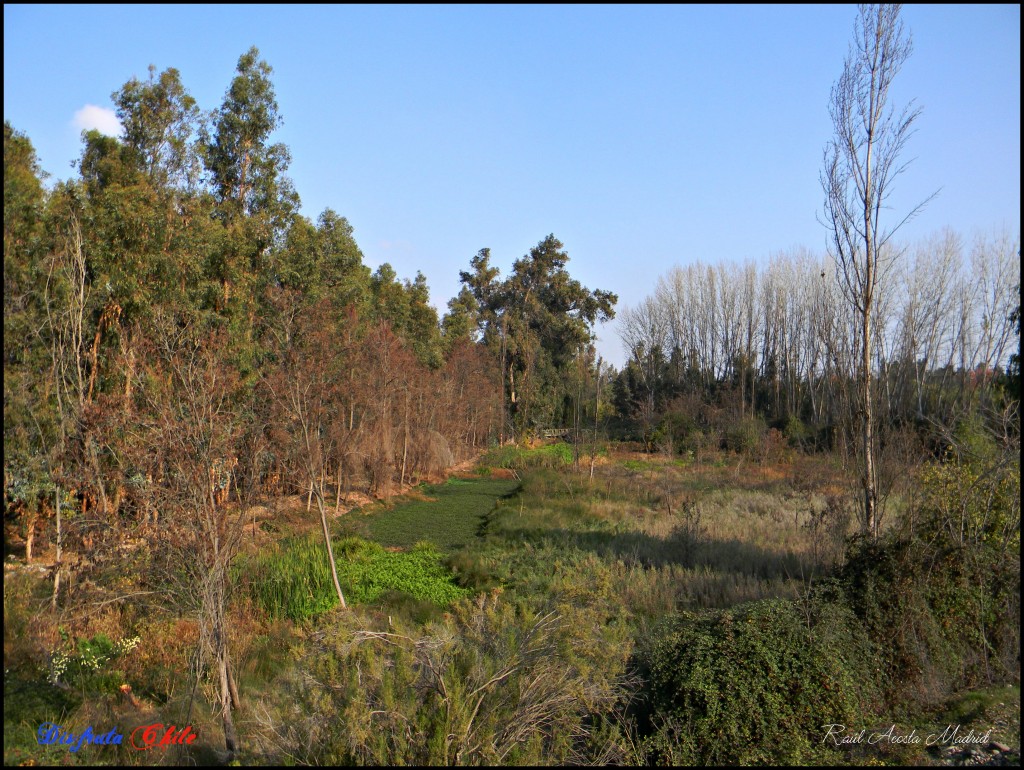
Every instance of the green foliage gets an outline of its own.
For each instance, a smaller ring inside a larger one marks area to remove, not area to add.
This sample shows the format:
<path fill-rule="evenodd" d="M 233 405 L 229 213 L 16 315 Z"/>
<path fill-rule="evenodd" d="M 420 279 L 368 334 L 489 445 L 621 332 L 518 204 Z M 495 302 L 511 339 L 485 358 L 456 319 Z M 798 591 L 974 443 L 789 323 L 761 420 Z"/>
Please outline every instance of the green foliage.
<path fill-rule="evenodd" d="M 73 642 L 65 631 L 61 629 L 62 646 L 53 651 L 50 660 L 49 681 L 53 683 L 66 684 L 83 691 L 100 692 L 113 692 L 119 685 L 124 683 L 124 676 L 121 672 L 107 670 L 108 664 L 130 653 L 140 643 L 141 638 L 136 636 L 113 642 L 105 634 L 97 634 L 90 639 L 80 638 Z"/>
<path fill-rule="evenodd" d="M 389 591 L 404 593 L 417 600 L 429 601 L 441 606 L 467 595 L 468 591 L 457 586 L 442 562 L 442 556 L 430 542 L 419 543 L 409 552 L 389 552 L 376 543 L 356 543 L 353 548 L 344 542 L 338 545 L 345 558 L 339 557 L 338 573 L 344 590 L 353 603 L 374 603 Z"/>
<path fill-rule="evenodd" d="M 223 103 L 213 118 L 214 135 L 205 143 L 205 161 L 219 199 L 233 210 L 230 214 L 266 218 L 254 233 L 262 244 L 270 243 L 271 232 L 267 228 L 271 223 L 279 225 L 297 205 L 297 199 L 284 175 L 290 162 L 290 155 L 284 144 L 269 144 L 269 137 L 282 123 L 271 78 L 272 67 L 259 57 L 259 49 L 253 47 L 239 58 L 235 77 L 226 92 Z"/>
<path fill-rule="evenodd" d="M 470 291 L 475 307 L 470 305 L 468 294 L 462 302 L 462 312 L 474 316 L 485 343 L 509 374 L 507 397 L 513 421 L 519 431 L 527 431 L 538 425 L 558 424 L 565 399 L 573 397 L 573 368 L 592 341 L 594 323 L 613 319 L 617 295 L 603 290 L 589 290 L 571 277 L 565 267 L 569 260 L 562 243 L 552 234 L 541 241 L 526 255 L 515 261 L 508 279 L 498 281 L 499 269 L 490 266 L 490 249 L 482 249 L 471 261 L 472 272 L 461 272 L 460 279 Z"/>
<path fill-rule="evenodd" d="M 976 412 L 972 412 L 958 422 L 953 434 L 954 444 L 953 450 L 959 462 L 964 465 L 979 467 L 996 462 L 999 452 L 999 446 L 992 432 L 986 425 L 981 416 Z"/>
<path fill-rule="evenodd" d="M 726 449 L 736 452 L 751 455 L 757 450 L 767 430 L 767 425 L 761 417 L 743 417 L 734 421 L 726 428 L 724 437 Z"/>
<path fill-rule="evenodd" d="M 1014 457 L 986 467 L 959 461 L 950 454 L 944 462 L 923 467 L 918 480 L 920 495 L 907 510 L 900 527 L 874 542 L 855 541 L 842 574 L 853 607 L 876 646 L 891 701 L 935 702 L 957 688 L 1003 682 L 1016 676 L 1019 664 L 1020 578 L 1020 487 L 1019 462 Z"/>
<path fill-rule="evenodd" d="M 452 574 L 443 565 L 441 554 L 429 543 L 420 543 L 409 552 L 390 552 L 378 544 L 354 538 L 347 538 L 334 544 L 338 575 L 346 600 L 356 604 L 375 603 L 390 591 L 443 606 L 469 593 L 454 583 Z M 240 560 L 235 569 L 235 580 L 244 584 L 255 602 L 272 618 L 285 617 L 295 621 L 311 618 L 335 607 L 337 603 L 325 550 L 319 538 L 311 536 L 286 541 L 269 553 Z"/>
<path fill-rule="evenodd" d="M 29 138 L 4 121 L 4 342 L 4 451 L 5 489 L 10 490 L 9 474 L 16 471 L 21 475 L 42 476 L 44 469 L 41 428 L 46 434 L 55 419 L 51 396 L 40 385 L 41 373 L 50 369 L 52 361 L 39 339 L 40 331 L 47 323 L 43 299 L 46 277 L 44 255 L 47 248 L 44 225 L 45 195 L 37 155 Z"/>
<path fill-rule="evenodd" d="M 802 764 L 820 759 L 817 738 L 824 723 L 858 723 L 870 715 L 876 704 L 870 668 L 871 647 L 853 615 L 837 597 L 820 594 L 803 607 L 793 602 L 774 600 L 751 603 L 730 610 L 683 614 L 666 622 L 639 656 L 647 697 L 640 725 L 650 734 L 645 743 L 647 762 L 690 765 Z"/>
<path fill-rule="evenodd" d="M 336 606 L 338 599 L 334 591 L 326 551 L 320 538 L 310 537 L 280 541 L 271 551 L 255 556 L 238 558 L 233 569 L 234 580 L 246 586 L 255 603 L 273 618 L 284 617 L 297 621 L 316 616 Z"/>
<path fill-rule="evenodd" d="M 3 700 L 4 720 L 4 766 L 40 764 L 40 746 L 37 739 L 39 726 L 47 721 L 66 725 L 68 716 L 73 713 L 81 701 L 82 695 L 72 690 L 54 687 L 32 672 L 8 668 L 5 661 Z M 67 749 L 62 749 L 64 754 L 68 754 Z"/>
<path fill-rule="evenodd" d="M 174 185 L 186 188 L 197 184 L 200 162 L 192 140 L 200 122 L 200 111 L 194 98 L 189 95 L 181 82 L 178 70 L 169 68 L 156 77 L 155 67 L 150 65 L 148 81 L 144 83 L 133 77 L 112 95 L 119 121 L 123 127 L 124 144 L 131 150 L 136 165 L 150 180 L 158 190 Z"/>
<path fill-rule="evenodd" d="M 496 499 L 512 494 L 519 486 L 518 481 L 503 479 L 461 479 L 453 478 L 441 485 L 424 485 L 420 488 L 425 498 L 402 500 L 389 507 L 371 511 L 368 530 L 371 538 L 384 545 L 407 548 L 420 541 L 429 541 L 441 550 L 450 551 L 474 542 L 486 515 L 494 509 Z"/>
<path fill-rule="evenodd" d="M 573 461 L 573 446 L 562 441 L 550 444 L 542 445 L 531 449 L 511 444 L 489 450 L 480 460 L 480 466 L 519 470 L 538 468 L 555 468 L 571 465 Z"/>
<path fill-rule="evenodd" d="M 424 365 L 436 369 L 443 363 L 441 330 L 436 310 L 429 303 L 429 291 L 425 276 L 418 272 L 414 280 L 399 281 L 390 263 L 383 263 L 371 277 L 369 287 L 373 301 L 371 305 L 371 318 L 388 322 L 395 333 L 407 341 L 418 359 Z"/>
<path fill-rule="evenodd" d="M 637 472 L 649 471 L 656 467 L 653 463 L 641 460 L 630 459 L 623 462 L 623 467 L 630 471 Z"/>
<path fill-rule="evenodd" d="M 813 435 L 810 429 L 798 416 L 791 414 L 788 418 L 783 433 L 792 448 L 797 449 L 804 449 L 808 447 L 813 439 Z"/>

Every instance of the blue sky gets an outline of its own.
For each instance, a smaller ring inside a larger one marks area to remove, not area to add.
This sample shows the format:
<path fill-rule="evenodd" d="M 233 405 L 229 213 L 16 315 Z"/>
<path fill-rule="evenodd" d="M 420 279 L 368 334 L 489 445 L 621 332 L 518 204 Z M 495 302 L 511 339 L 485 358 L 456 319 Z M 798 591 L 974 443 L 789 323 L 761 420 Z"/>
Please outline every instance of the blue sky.
<path fill-rule="evenodd" d="M 832 134 L 827 102 L 852 36 L 855 6 L 192 6 L 4 6 L 4 118 L 33 141 L 44 169 L 57 178 L 68 178 L 81 147 L 75 115 L 88 106 L 111 110 L 110 94 L 133 76 L 145 79 L 148 66 L 175 67 L 203 110 L 219 107 L 240 55 L 255 44 L 269 64 L 284 124 L 274 137 L 292 150 L 291 176 L 311 219 L 328 206 L 349 219 L 368 265 L 389 261 L 403 278 L 424 272 L 439 312 L 458 290 L 458 273 L 485 246 L 503 273 L 550 232 L 565 243 L 572 275 L 589 287 L 617 291 L 622 307 L 640 302 L 675 263 L 766 260 L 771 254 L 803 246 L 823 253 L 827 234 L 816 218 L 823 199 L 818 179 L 824 145 Z M 905 157 L 915 159 L 892 193 L 893 218 L 940 188 L 940 196 L 900 233 L 909 242 L 948 226 L 966 235 L 1020 229 L 1020 6 L 912 5 L 902 11 L 915 49 L 893 87 L 897 104 L 914 99 L 924 110 Z M 619 366 L 624 359 L 614 322 L 598 328 L 600 353 Z"/>

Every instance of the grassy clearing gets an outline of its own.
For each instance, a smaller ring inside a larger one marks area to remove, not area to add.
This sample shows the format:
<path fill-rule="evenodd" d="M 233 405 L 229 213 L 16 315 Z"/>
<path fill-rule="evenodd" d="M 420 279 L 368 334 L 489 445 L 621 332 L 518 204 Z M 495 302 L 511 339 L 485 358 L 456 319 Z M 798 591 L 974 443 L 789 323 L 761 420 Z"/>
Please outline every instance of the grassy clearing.
<path fill-rule="evenodd" d="M 416 493 L 388 506 L 375 506 L 364 512 L 358 528 L 368 539 L 350 536 L 333 542 L 339 579 L 347 601 L 358 604 L 425 602 L 441 608 L 470 592 L 456 584 L 453 573 L 444 565 L 443 556 L 475 541 L 486 517 L 501 497 L 514 492 L 520 482 L 503 479 L 451 479 L 443 484 L 422 486 Z M 271 618 L 287 618 L 298 622 L 321 614 L 338 604 L 321 538 L 313 532 L 304 536 L 285 539 L 272 549 L 240 559 L 236 569 L 236 579 L 245 586 L 253 601 Z"/>
<path fill-rule="evenodd" d="M 937 732 L 949 724 L 996 727 L 992 738 L 1019 746 L 1019 688 L 966 695 L 933 712 L 877 713 L 854 699 L 868 675 L 836 661 L 875 661 L 850 634 L 856 627 L 822 579 L 843 556 L 843 537 L 854 525 L 841 469 L 826 458 L 797 456 L 786 463 L 762 464 L 727 454 L 705 455 L 701 464 L 665 457 L 612 452 L 578 472 L 564 456 L 567 444 L 532 449 L 502 448 L 477 477 L 417 488 L 412 494 L 336 519 L 334 548 L 349 611 L 324 614 L 336 601 L 319 531 L 301 531 L 238 560 L 232 614 L 233 656 L 245 706 L 240 712 L 251 763 L 290 755 L 323 762 L 336 750 L 336 762 L 442 761 L 446 746 L 416 736 L 454 734 L 442 724 L 450 710 L 417 684 L 436 674 L 444 677 L 454 713 L 463 714 L 457 682 L 473 691 L 517 654 L 552 667 L 545 677 L 568 725 L 641 682 L 641 702 L 642 743 L 619 742 L 620 754 L 595 756 L 596 763 L 649 761 L 765 763 L 783 758 L 793 762 L 918 764 L 934 761 L 937 754 L 907 749 L 820 752 L 797 739 L 814 737 L 823 718 Z M 43 720 L 73 724 L 127 722 L 115 688 L 65 694 L 46 683 L 46 653 L 58 645 L 56 625 L 45 641 L 37 630 L 38 608 L 47 605 L 48 584 L 26 577 L 5 582 L 5 761 L 39 760 L 34 731 Z M 70 630 L 74 639 L 138 634 L 143 643 L 115 666 L 147 705 L 149 721 L 181 722 L 192 700 L 188 663 L 197 645 L 199 628 L 177 614 L 149 614 L 128 604 L 107 606 Z M 192 718 L 208 752 L 218 746 L 221 727 L 207 703 L 215 699 L 215 684 L 204 674 Z M 473 727 L 498 733 L 521 717 L 504 711 L 509 683 L 493 691 L 493 725 Z M 747 708 L 701 721 L 706 706 L 690 697 Z M 553 757 L 562 747 L 537 744 L 523 747 L 531 757 Z M 580 691 L 567 700 L 559 676 L 578 676 Z M 514 468 L 523 480 L 490 477 L 495 467 Z M 91 752 L 88 761 L 113 762 L 125 756 Z M 551 629 L 531 630 L 536 619 L 550 616 Z M 63 750 L 46 761 L 80 762 Z M 807 599 L 811 584 L 823 598 L 817 604 Z M 708 747 L 742 753 L 710 755 Z M 315 727 L 330 732 L 311 742 Z M 714 737 L 728 726 L 728 740 Z M 856 672 L 851 682 L 834 677 Z"/>
<path fill-rule="evenodd" d="M 523 596 L 573 594 L 582 584 L 615 598 L 640 624 L 680 609 L 725 608 L 743 602 L 774 598 L 790 599 L 842 557 L 843 540 L 851 525 L 846 499 L 836 495 L 837 481 L 833 469 L 810 459 L 800 468 L 760 468 L 726 456 L 698 467 L 659 457 L 607 461 L 596 466 L 593 478 L 564 466 L 538 467 L 526 472 L 520 493 L 498 506 L 488 520 L 486 541 L 459 557 L 464 573 L 486 575 Z"/>

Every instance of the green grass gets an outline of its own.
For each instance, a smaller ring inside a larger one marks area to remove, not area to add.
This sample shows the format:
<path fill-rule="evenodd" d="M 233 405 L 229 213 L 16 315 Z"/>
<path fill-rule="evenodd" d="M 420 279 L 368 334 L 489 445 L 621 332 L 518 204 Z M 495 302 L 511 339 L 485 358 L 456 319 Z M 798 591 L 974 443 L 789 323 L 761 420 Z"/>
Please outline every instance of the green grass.
<path fill-rule="evenodd" d="M 480 461 L 480 466 L 486 468 L 492 467 L 496 468 L 517 469 L 564 467 L 573 463 L 573 449 L 570 444 L 563 442 L 557 442 L 530 449 L 512 444 L 492 449 L 483 456 Z"/>
<path fill-rule="evenodd" d="M 517 481 L 479 478 L 466 480 L 452 479 L 442 485 L 425 485 L 419 489 L 424 499 L 407 499 L 388 508 L 377 505 L 367 513 L 364 529 L 370 541 L 355 536 L 333 541 L 339 580 L 347 602 L 357 605 L 410 600 L 442 607 L 471 592 L 457 585 L 453 573 L 443 564 L 445 555 L 475 541 L 487 515 L 494 509 L 498 499 L 515 491 L 519 485 Z M 333 608 L 338 603 L 321 537 L 314 535 L 283 540 L 272 551 L 240 560 L 235 570 L 236 581 L 245 585 L 256 604 L 273 618 L 308 619 Z M 391 552 L 384 547 L 404 549 Z"/>
<path fill-rule="evenodd" d="M 245 586 L 255 602 L 272 618 L 286 617 L 296 621 L 315 616 L 332 608 L 338 603 L 333 589 L 329 564 L 321 538 L 314 535 L 304 537 L 287 539 L 258 555 L 238 559 L 233 569 L 235 580 Z"/>
<path fill-rule="evenodd" d="M 368 512 L 368 538 L 385 546 L 408 548 L 421 541 L 430 542 L 442 551 L 451 552 L 474 542 L 486 516 L 494 509 L 497 499 L 511 494 L 519 487 L 519 482 L 513 480 L 480 478 L 476 479 L 453 479 L 441 485 L 425 485 L 420 488 L 427 499 L 410 499 L 396 504 L 390 508 L 376 507 Z"/>
<path fill-rule="evenodd" d="M 8 670 L 5 665 L 3 710 L 4 714 L 4 764 L 39 763 L 41 757 L 45 757 L 45 763 L 55 763 L 73 761 L 78 758 L 64 746 L 43 748 L 37 741 L 37 732 L 40 725 L 46 722 L 52 722 L 65 726 L 70 724 L 69 717 L 81 703 L 81 695 L 72 691 L 59 690 L 48 682 L 42 672 Z M 88 757 L 89 751 L 79 753 Z"/>

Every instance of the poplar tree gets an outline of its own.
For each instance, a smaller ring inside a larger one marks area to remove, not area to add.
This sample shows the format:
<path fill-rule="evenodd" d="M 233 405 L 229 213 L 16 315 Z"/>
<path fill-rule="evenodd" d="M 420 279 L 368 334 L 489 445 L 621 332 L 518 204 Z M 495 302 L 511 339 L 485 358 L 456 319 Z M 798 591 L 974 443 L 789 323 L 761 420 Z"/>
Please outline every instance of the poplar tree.
<path fill-rule="evenodd" d="M 838 269 L 842 292 L 859 321 L 860 352 L 858 377 L 859 387 L 855 416 L 860 432 L 863 531 L 873 538 L 877 533 L 877 493 L 876 444 L 871 359 L 878 288 L 891 263 L 890 240 L 898 228 L 925 207 L 924 200 L 894 225 L 883 222 L 882 213 L 896 178 L 908 167 L 901 157 L 921 110 L 911 103 L 898 112 L 890 102 L 891 86 L 912 51 L 912 42 L 900 19 L 901 5 L 860 5 L 853 40 L 840 77 L 832 89 L 829 109 L 835 136 L 826 144 L 821 182 L 825 194 L 824 223 L 829 230 L 829 247 Z"/>

